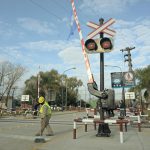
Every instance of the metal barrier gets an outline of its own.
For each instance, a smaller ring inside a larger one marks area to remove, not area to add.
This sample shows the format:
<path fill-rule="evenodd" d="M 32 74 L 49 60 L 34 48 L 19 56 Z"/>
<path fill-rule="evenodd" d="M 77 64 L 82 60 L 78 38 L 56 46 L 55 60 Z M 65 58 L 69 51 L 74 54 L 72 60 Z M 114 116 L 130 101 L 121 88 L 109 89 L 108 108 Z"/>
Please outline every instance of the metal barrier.
<path fill-rule="evenodd" d="M 124 119 L 112 120 L 108 119 L 104 120 L 94 119 L 84 119 L 78 118 L 80 119 L 74 119 L 73 132 L 73 139 L 76 139 L 76 132 L 77 126 L 77 122 L 81 122 L 84 123 L 85 127 L 85 132 L 87 132 L 87 123 L 93 123 L 91 124 L 96 123 L 102 124 L 100 123 L 106 123 L 119 124 L 120 136 L 120 143 L 123 143 L 123 124 L 130 122 L 129 121 Z"/>

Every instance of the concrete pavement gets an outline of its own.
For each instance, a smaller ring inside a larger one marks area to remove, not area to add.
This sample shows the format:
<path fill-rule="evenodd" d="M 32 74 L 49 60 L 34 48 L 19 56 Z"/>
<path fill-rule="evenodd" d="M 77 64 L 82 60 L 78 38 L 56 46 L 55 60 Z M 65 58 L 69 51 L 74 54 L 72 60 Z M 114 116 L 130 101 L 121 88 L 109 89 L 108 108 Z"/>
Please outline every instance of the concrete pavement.
<path fill-rule="evenodd" d="M 111 149 L 116 150 L 114 149 L 121 150 L 128 150 L 126 149 L 135 150 L 149 150 L 150 148 L 150 140 L 149 142 L 150 134 L 150 129 L 148 128 L 146 128 L 142 129 L 142 132 L 138 132 L 138 130 L 139 129 L 128 126 L 128 132 L 125 132 L 124 135 L 124 143 L 121 144 L 120 142 L 119 131 L 118 126 L 110 126 L 111 132 L 111 136 L 109 137 L 96 137 L 97 130 L 96 132 L 91 125 L 88 125 L 88 132 L 84 132 L 84 128 L 83 126 L 79 126 L 77 130 L 77 139 L 73 139 L 72 132 L 72 130 L 69 132 L 61 134 L 57 134 L 53 137 L 50 138 L 47 142 L 43 144 L 35 145 L 35 150 L 48 150 L 52 148 L 53 150 L 57 150 L 59 149 L 64 150 L 68 149 L 69 150 L 94 150 L 107 150 Z"/>
<path fill-rule="evenodd" d="M 80 123 L 77 126 L 77 138 L 73 140 L 73 119 L 80 117 L 86 116 L 86 113 L 82 112 L 70 112 L 72 113 L 64 112 L 60 112 L 52 115 L 51 124 L 54 131 L 55 135 L 51 137 L 47 137 L 44 135 L 45 140 L 46 138 L 46 143 L 34 143 L 35 135 L 40 126 L 39 121 L 40 123 L 40 118 L 34 119 L 29 119 L 25 120 L 21 118 L 18 119 L 16 118 L 0 122 L 0 150 L 51 150 L 49 149 L 56 150 L 84 150 L 110 150 L 108 149 L 116 150 L 114 149 L 123 150 L 128 150 L 126 149 L 135 150 L 150 150 L 150 128 L 142 128 L 142 132 L 138 132 L 138 129 L 128 125 L 128 131 L 124 133 L 124 143 L 120 144 L 120 133 L 118 125 L 110 125 L 111 135 L 110 137 L 96 137 L 97 131 L 98 130 L 94 130 L 94 125 L 88 125 L 88 132 L 84 132 L 84 125 Z"/>

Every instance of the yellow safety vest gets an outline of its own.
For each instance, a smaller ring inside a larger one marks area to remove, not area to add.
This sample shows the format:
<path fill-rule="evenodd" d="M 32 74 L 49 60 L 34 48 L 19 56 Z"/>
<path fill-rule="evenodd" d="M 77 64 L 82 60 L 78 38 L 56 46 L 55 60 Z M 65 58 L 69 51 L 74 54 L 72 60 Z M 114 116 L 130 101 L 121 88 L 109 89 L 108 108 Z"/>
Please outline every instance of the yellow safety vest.
<path fill-rule="evenodd" d="M 46 115 L 50 115 L 52 112 L 51 113 L 51 108 L 47 102 L 45 100 L 45 102 L 40 108 L 39 112 L 42 114 L 44 111 L 44 106 L 48 107 L 48 110 Z"/>

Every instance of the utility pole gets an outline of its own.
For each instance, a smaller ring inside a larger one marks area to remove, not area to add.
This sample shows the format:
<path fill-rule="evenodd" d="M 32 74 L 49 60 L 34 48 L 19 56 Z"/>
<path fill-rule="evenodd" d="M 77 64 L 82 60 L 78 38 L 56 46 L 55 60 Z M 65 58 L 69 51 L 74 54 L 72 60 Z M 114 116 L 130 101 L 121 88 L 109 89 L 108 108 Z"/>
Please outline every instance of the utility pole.
<path fill-rule="evenodd" d="M 40 65 L 39 67 L 39 71 L 37 75 L 37 98 L 41 97 L 40 96 Z"/>
<path fill-rule="evenodd" d="M 126 51 L 127 51 L 127 54 L 124 55 L 125 61 L 124 59 L 125 62 L 128 61 L 129 72 L 133 72 L 132 67 L 132 62 L 131 55 L 130 51 L 136 48 L 134 47 L 127 47 L 124 49 L 119 50 L 123 52 Z M 126 58 L 127 56 L 127 60 Z"/>
<path fill-rule="evenodd" d="M 124 49 L 119 50 L 123 52 L 122 53 L 125 51 L 128 53 L 124 55 L 125 60 L 124 61 L 124 62 L 128 61 L 128 65 L 129 69 L 128 68 L 129 72 L 132 72 L 130 73 L 134 74 L 134 72 L 132 68 L 132 62 L 131 55 L 130 51 L 136 48 L 134 47 L 127 47 Z M 122 93 L 123 97 L 122 98 L 125 104 L 125 97 L 124 90 L 124 86 L 125 86 L 123 82 L 123 88 Z M 126 115 L 126 108 L 125 110 L 125 117 Z M 123 71 L 122 73 L 122 78 L 123 76 Z M 124 83 L 124 78 L 123 81 Z"/>

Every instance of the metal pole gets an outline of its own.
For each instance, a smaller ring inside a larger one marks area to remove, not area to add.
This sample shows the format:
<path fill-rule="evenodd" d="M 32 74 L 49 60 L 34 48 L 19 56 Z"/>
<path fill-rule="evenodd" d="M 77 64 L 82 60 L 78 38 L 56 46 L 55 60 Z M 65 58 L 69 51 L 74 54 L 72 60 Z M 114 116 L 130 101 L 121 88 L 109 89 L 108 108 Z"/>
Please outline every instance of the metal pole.
<path fill-rule="evenodd" d="M 40 89 L 39 91 L 40 79 L 40 74 L 38 72 L 38 99 L 39 97 L 39 93 Z"/>
<path fill-rule="evenodd" d="M 86 87 L 83 83 L 84 89 L 85 94 L 84 92 L 85 96 L 84 94 L 85 97 L 84 100 L 85 98 L 85 109 L 86 107 Z"/>
<path fill-rule="evenodd" d="M 63 107 L 64 104 L 63 104 L 63 76 L 62 76 L 62 112 L 64 108 Z M 70 68 L 64 71 L 62 75 L 64 75 L 65 72 L 69 71 L 69 70 L 72 70 L 72 69 L 77 69 L 74 67 L 73 68 Z M 67 89 L 66 89 L 66 103 L 65 103 L 65 109 L 67 104 Z M 65 87 L 66 87 L 66 83 L 65 83 Z M 65 82 L 66 82 L 66 81 Z"/>
<path fill-rule="evenodd" d="M 104 89 L 104 53 L 100 53 L 100 91 L 103 91 Z M 99 105 L 100 111 L 100 119 L 103 120 L 104 120 L 104 113 L 102 109 L 102 104 L 101 99 L 99 99 L 99 103 L 100 107 Z M 104 21 L 104 19 L 102 18 L 100 19 L 99 20 L 99 24 L 102 25 Z M 103 38 L 103 33 L 100 33 L 100 38 Z"/>
<path fill-rule="evenodd" d="M 39 99 L 40 87 L 40 73 L 38 72 L 37 79 L 37 83 L 38 84 L 37 87 L 38 85 L 37 93 Z M 39 67 L 39 71 L 40 71 L 40 65 Z"/>
<path fill-rule="evenodd" d="M 104 53 L 100 53 L 100 91 L 104 91 Z M 98 133 L 95 135 L 99 137 L 100 136 L 109 136 L 111 132 L 109 128 L 109 127 L 108 123 L 103 123 L 101 124 L 99 123 Z M 102 106 L 102 102 L 101 100 L 103 99 L 99 98 L 99 100 L 97 104 L 98 109 L 100 114 L 100 120 L 104 120 L 104 112 Z M 102 18 L 100 19 L 99 20 L 99 24 L 102 25 L 104 21 L 104 19 Z M 103 33 L 100 33 L 100 38 L 103 38 Z"/>
<path fill-rule="evenodd" d="M 63 110 L 63 80 L 62 82 L 62 112 Z"/>
<path fill-rule="evenodd" d="M 66 100 L 65 103 L 66 101 L 65 105 L 66 111 L 67 109 L 67 82 L 65 83 L 66 87 Z"/>

